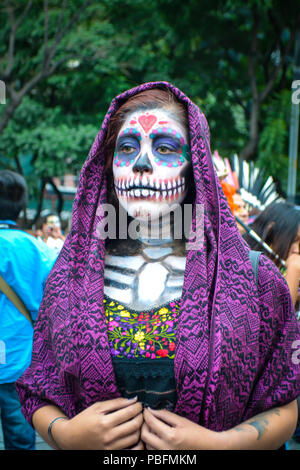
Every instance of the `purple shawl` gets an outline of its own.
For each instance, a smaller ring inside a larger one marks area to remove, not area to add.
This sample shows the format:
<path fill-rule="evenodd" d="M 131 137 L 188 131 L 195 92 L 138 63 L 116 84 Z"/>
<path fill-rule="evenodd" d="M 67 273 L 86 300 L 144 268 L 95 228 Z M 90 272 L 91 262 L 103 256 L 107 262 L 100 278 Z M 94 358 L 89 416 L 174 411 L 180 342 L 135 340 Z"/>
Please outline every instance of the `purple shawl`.
<path fill-rule="evenodd" d="M 287 284 L 273 263 L 261 254 L 257 284 L 248 256 L 249 249 L 240 235 L 215 172 L 211 157 L 208 126 L 204 115 L 194 103 L 178 89 L 165 82 L 142 84 L 114 98 L 83 167 L 73 208 L 72 227 L 57 261 L 48 278 L 34 334 L 32 363 L 16 384 L 25 417 L 31 423 L 32 414 L 40 407 L 51 402 L 60 407 L 67 416 L 72 417 L 95 402 L 120 397 L 115 379 L 108 341 L 103 302 L 105 242 L 98 237 L 96 228 L 99 222 L 97 207 L 107 201 L 107 188 L 104 174 L 105 152 L 104 144 L 109 119 L 128 97 L 150 88 L 168 88 L 188 107 L 192 160 L 196 189 L 196 203 L 204 204 L 205 212 L 204 228 L 205 232 L 203 247 L 198 251 L 188 251 L 177 333 L 174 367 L 178 398 L 175 409 L 176 413 L 216 431 L 226 430 L 267 409 L 290 402 L 299 395 L 299 366 L 293 358 L 295 340 L 299 338 L 299 331 Z"/>

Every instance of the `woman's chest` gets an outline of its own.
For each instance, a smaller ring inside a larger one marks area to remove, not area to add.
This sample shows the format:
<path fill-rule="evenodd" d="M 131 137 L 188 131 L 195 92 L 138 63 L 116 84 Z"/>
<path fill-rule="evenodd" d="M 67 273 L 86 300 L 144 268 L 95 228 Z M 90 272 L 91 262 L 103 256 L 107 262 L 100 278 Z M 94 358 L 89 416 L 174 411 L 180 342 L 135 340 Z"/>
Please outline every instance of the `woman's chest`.
<path fill-rule="evenodd" d="M 184 277 L 186 258 L 183 256 L 177 256 L 169 249 L 162 250 L 148 249 L 137 255 L 133 256 L 122 256 L 107 254 L 105 259 L 104 288 L 104 292 L 107 297 L 117 300 L 129 308 L 139 311 L 158 307 L 181 297 Z"/>

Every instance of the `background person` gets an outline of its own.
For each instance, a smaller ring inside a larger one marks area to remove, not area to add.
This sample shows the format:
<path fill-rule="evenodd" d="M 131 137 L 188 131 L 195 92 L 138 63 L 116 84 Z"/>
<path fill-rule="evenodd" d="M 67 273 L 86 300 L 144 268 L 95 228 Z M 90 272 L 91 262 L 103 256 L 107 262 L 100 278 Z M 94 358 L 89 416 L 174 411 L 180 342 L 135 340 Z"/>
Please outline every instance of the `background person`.
<path fill-rule="evenodd" d="M 62 248 L 65 240 L 65 236 L 61 233 L 61 225 L 59 217 L 55 213 L 50 213 L 43 217 L 36 232 L 39 240 L 43 241 L 45 243 L 58 254 Z"/>
<path fill-rule="evenodd" d="M 286 202 L 275 202 L 263 210 L 251 225 L 251 228 L 259 235 L 262 240 L 266 242 L 286 265 L 286 269 L 282 269 L 281 263 L 275 257 L 264 251 L 261 245 L 256 241 L 247 233 L 244 236 L 244 238 L 252 249 L 265 252 L 282 271 L 289 286 L 294 306 L 296 306 L 298 299 L 298 294 L 300 274 L 300 253 L 299 249 L 300 237 L 300 211 L 295 208 L 293 204 Z"/>
<path fill-rule="evenodd" d="M 249 221 L 249 212 L 246 206 L 246 204 L 241 195 L 238 191 L 233 195 L 234 211 L 234 215 L 239 217 L 239 218 L 244 224 L 248 225 Z M 245 231 L 244 227 L 237 222 L 238 228 L 241 234 L 245 233 Z"/>
<path fill-rule="evenodd" d="M 27 192 L 26 183 L 22 176 L 9 170 L 1 170 L 0 175 L 0 274 L 21 299 L 30 313 L 32 320 L 35 321 L 41 300 L 45 281 L 56 258 L 56 253 L 17 226 L 16 222 L 21 211 L 26 205 Z M 35 449 L 35 432 L 27 423 L 21 411 L 21 407 L 15 387 L 15 382 L 28 366 L 31 360 L 33 328 L 29 321 L 17 309 L 4 293 L 0 290 L 0 343 L 5 345 L 5 353 L 0 364 L 0 398 L 1 420 L 3 432 L 5 449 L 13 450 L 18 449 Z"/>
<path fill-rule="evenodd" d="M 251 227 L 274 251 L 285 263 L 285 268 L 283 268 L 279 260 L 265 252 L 281 270 L 289 287 L 298 320 L 300 320 L 299 313 L 299 302 L 300 294 L 299 290 L 300 272 L 300 211 L 295 208 L 293 204 L 286 202 L 275 202 L 263 210 L 251 225 Z M 244 238 L 252 249 L 260 251 L 265 251 L 258 242 L 255 241 L 249 234 L 245 234 Z M 298 420 L 297 427 L 294 438 L 299 440 L 300 432 L 300 397 L 298 397 Z"/>

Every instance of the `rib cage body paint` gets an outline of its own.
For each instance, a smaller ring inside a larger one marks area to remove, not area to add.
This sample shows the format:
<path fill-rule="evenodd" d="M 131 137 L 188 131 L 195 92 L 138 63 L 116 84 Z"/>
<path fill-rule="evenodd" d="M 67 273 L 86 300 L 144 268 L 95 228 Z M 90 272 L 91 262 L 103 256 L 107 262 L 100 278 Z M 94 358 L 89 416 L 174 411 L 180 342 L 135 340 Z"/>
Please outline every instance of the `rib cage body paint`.
<path fill-rule="evenodd" d="M 158 245 L 151 245 L 151 242 L 142 242 L 137 254 L 132 256 L 128 256 L 125 242 L 120 245 L 115 253 L 106 253 L 105 263 L 104 284 L 104 291 L 107 296 L 120 302 L 128 308 L 139 311 L 158 307 L 181 297 L 186 259 L 185 256 L 179 256 L 176 252 L 176 248 L 172 242 L 167 243 L 163 241 Z"/>

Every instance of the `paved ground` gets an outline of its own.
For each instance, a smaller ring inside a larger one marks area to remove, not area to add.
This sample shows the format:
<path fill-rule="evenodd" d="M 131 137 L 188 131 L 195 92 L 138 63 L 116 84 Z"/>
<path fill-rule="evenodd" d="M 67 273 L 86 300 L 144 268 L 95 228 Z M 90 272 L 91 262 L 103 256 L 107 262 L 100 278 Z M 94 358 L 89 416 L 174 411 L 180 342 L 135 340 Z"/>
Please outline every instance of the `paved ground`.
<path fill-rule="evenodd" d="M 36 441 L 36 450 L 52 450 L 41 437 L 37 434 Z M 0 427 L 0 450 L 4 450 L 4 446 L 3 437 L 1 426 Z"/>
<path fill-rule="evenodd" d="M 36 448 L 38 450 L 52 450 L 38 434 L 37 433 Z M 292 440 L 290 440 L 288 444 L 288 448 L 291 450 L 300 450 L 300 441 L 298 444 L 296 441 Z M 0 427 L 0 450 L 4 450 L 3 436 L 1 426 Z"/>
<path fill-rule="evenodd" d="M 294 441 L 296 440 L 293 440 L 293 439 L 288 442 L 288 448 L 291 450 L 300 450 L 300 439 L 299 442 Z"/>

